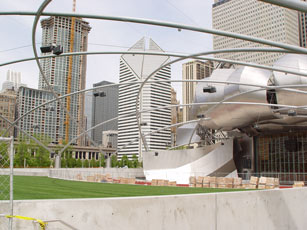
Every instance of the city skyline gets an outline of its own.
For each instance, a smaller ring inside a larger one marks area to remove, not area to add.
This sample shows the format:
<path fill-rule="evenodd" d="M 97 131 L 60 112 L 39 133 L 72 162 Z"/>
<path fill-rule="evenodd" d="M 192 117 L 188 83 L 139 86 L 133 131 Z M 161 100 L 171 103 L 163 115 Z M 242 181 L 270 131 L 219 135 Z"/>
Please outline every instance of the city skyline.
<path fill-rule="evenodd" d="M 165 51 L 185 53 L 198 53 L 200 46 L 202 51 L 207 51 L 212 49 L 212 36 L 199 33 L 194 33 L 184 30 L 180 32 L 175 29 L 169 29 L 158 27 L 128 23 L 112 22 L 100 20 L 89 20 L 85 19 L 91 23 L 92 29 L 89 39 L 88 51 L 124 51 L 142 36 L 151 37 L 165 48 Z M 179 23 L 210 28 L 211 26 L 211 6 L 214 1 L 203 1 L 197 0 L 188 2 L 184 1 L 176 1 L 176 7 L 174 1 L 157 1 L 149 3 L 138 0 L 134 0 L 134 3 L 138 5 L 138 8 L 133 7 L 131 3 L 121 2 L 121 9 L 117 5 L 106 2 L 92 0 L 87 2 L 77 1 L 76 13 L 101 14 L 145 18 L 167 21 L 171 21 Z M 3 18 L 1 24 L 11 37 L 7 36 L 3 38 L 3 42 L 0 46 L 0 62 L 33 56 L 33 51 L 31 45 L 31 31 L 34 17 L 10 16 Z M 94 56 L 88 56 L 88 63 L 86 88 L 91 88 L 94 83 L 104 80 L 115 82 L 119 81 L 118 76 L 119 72 L 118 67 L 120 55 L 96 55 Z M 30 87 L 37 88 L 38 82 L 38 69 L 35 62 L 27 62 L 0 68 L 0 84 L 2 84 L 2 77 L 9 68 L 23 73 L 25 83 Z M 18 6 L 15 2 L 3 0 L 1 3 L 3 11 L 11 11 L 18 8 L 19 11 L 36 11 L 40 5 L 35 1 L 21 2 Z M 45 11 L 58 12 L 71 12 L 72 2 L 69 0 L 64 2 L 54 1 L 49 4 Z M 172 79 L 181 79 L 181 63 L 172 65 Z M 178 97 L 181 102 L 181 84 L 172 84 L 178 93 Z M 37 43 L 41 43 L 41 29 L 37 27 Z M 14 31 L 21 31 L 24 35 L 21 40 Z M 15 50 L 4 51 L 13 48 L 21 47 L 26 45 L 27 47 Z M 11 22 L 16 30 L 12 31 L 8 26 Z M 38 50 L 41 44 L 37 44 Z M 103 31 L 108 31 L 107 35 Z M 155 10 L 159 7 L 159 11 Z M 104 63 L 99 65 L 96 63 Z"/>

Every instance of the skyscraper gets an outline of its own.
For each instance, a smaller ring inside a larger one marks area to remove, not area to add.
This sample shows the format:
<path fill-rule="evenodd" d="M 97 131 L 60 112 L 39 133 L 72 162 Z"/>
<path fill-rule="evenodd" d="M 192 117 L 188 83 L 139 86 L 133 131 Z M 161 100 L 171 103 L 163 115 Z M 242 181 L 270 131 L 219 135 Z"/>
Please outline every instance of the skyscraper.
<path fill-rule="evenodd" d="M 6 90 L 0 93 L 0 114 L 5 118 L 11 122 L 13 122 L 15 119 L 16 97 L 17 98 L 16 92 L 12 89 L 6 89 Z M 0 134 L 2 135 L 7 129 L 10 125 L 8 122 L 0 117 Z M 8 131 L 8 136 L 13 136 L 14 134 L 14 128 L 15 127 L 11 128 L 9 132 Z"/>
<path fill-rule="evenodd" d="M 4 91 L 8 89 L 13 89 L 17 92 L 19 87 L 22 86 L 26 86 L 26 85 L 21 83 L 21 72 L 11 71 L 13 70 L 8 70 L 7 73 L 7 79 L 2 85 L 2 91 Z"/>
<path fill-rule="evenodd" d="M 251 36 L 293 45 L 299 45 L 298 15 L 296 11 L 253 0 L 215 0 L 212 8 L 213 28 L 219 30 L 228 31 Z M 271 65 L 280 57 L 285 54 L 279 53 L 239 52 L 241 53 L 228 53 L 216 54 L 215 57 L 256 63 L 261 64 Z M 227 37 L 219 36 L 213 36 L 213 46 L 215 50 L 230 48 L 257 47 L 263 47 L 264 45 Z"/>
<path fill-rule="evenodd" d="M 127 146 L 119 151 L 119 157 L 127 154 L 129 158 L 134 154 L 139 156 L 142 160 L 142 152 L 143 150 L 141 138 L 139 138 L 139 133 L 135 114 L 136 108 L 136 99 L 139 89 L 139 84 L 134 84 L 132 85 L 124 85 L 119 87 L 119 116 L 130 114 L 130 117 L 120 118 L 118 122 L 118 147 L 119 149 L 127 145 Z M 169 57 L 161 56 L 139 55 L 130 55 L 126 54 L 121 56 L 120 63 L 120 83 L 142 81 L 155 70 L 169 60 Z M 144 86 L 143 91 L 140 96 L 140 100 L 139 109 L 142 110 L 150 109 L 171 104 L 171 86 L 169 82 L 158 83 L 148 83 Z M 154 111 L 141 114 L 142 132 L 147 133 L 162 128 L 171 124 L 171 109 L 163 109 L 165 110 Z M 149 149 L 152 150 L 164 149 L 170 145 L 171 141 L 171 133 L 170 129 L 168 129 L 157 133 L 156 133 L 146 137 L 146 142 Z M 146 49 L 144 37 L 128 50 L 130 51 L 143 51 L 164 52 L 152 39 L 149 39 L 149 47 Z M 167 66 L 155 73 L 151 80 L 169 80 L 171 76 L 171 70 L 170 66 Z M 129 142 L 134 141 L 133 144 Z"/>
<path fill-rule="evenodd" d="M 307 13 L 300 12 L 298 13 L 299 15 L 299 24 L 300 40 L 300 45 L 301 47 L 305 47 L 306 49 L 307 45 Z M 307 1 L 305 0 L 300 0 L 305 2 Z"/>
<path fill-rule="evenodd" d="M 56 142 L 56 130 L 58 130 L 60 125 L 59 120 L 60 108 L 57 101 L 50 104 L 35 110 L 27 115 L 21 119 L 18 123 L 19 128 L 27 132 L 31 135 L 42 135 L 47 138 L 52 142 Z M 24 87 L 20 87 L 18 92 L 17 101 L 18 105 L 16 110 L 19 118 L 32 109 L 50 100 L 54 99 L 54 95 L 49 91 L 30 88 Z M 18 135 L 22 137 L 25 137 L 19 130 Z"/>
<path fill-rule="evenodd" d="M 64 52 L 81 52 L 87 50 L 88 38 L 88 34 L 91 28 L 88 22 L 76 17 L 74 23 L 72 23 L 72 18 L 68 17 L 63 17 L 53 16 L 41 21 L 42 30 L 42 46 L 47 46 L 51 44 L 61 45 Z M 74 56 L 72 57 L 61 57 L 44 59 L 41 61 L 42 67 L 48 81 L 55 91 L 60 95 L 64 95 L 70 92 L 73 92 L 81 90 L 85 88 L 86 72 L 86 56 Z M 59 114 L 60 120 L 60 124 L 55 131 L 55 140 L 66 139 L 70 140 L 78 135 L 85 126 L 84 109 L 84 94 L 72 95 L 70 99 L 61 100 L 73 118 L 78 121 L 77 125 L 73 120 L 68 121 L 65 110 L 61 109 Z M 39 81 L 39 89 L 47 89 L 47 85 L 40 74 Z M 65 131 L 66 127 L 68 132 L 68 138 Z M 73 43 L 69 41 L 73 39 Z M 72 24 L 74 28 L 72 30 Z"/>
<path fill-rule="evenodd" d="M 92 108 L 92 127 L 97 125 L 110 119 L 118 117 L 118 86 L 111 86 L 100 89 L 93 91 Z M 97 144 L 102 144 L 102 140 L 103 132 L 110 130 L 115 130 L 116 132 L 118 128 L 117 125 L 117 120 L 114 120 L 98 127 L 92 130 L 92 138 Z M 107 85 L 114 84 L 114 83 L 106 81 L 102 81 L 93 85 L 95 87 Z"/>
<path fill-rule="evenodd" d="M 183 80 L 200 80 L 206 77 L 210 76 L 213 70 L 213 62 L 210 61 L 204 62 L 196 60 L 195 61 L 191 61 L 183 64 L 182 67 L 182 76 Z M 195 92 L 196 82 L 187 82 L 182 84 L 182 88 L 183 104 L 188 104 L 193 103 L 194 99 Z M 183 120 L 184 122 L 190 120 L 189 113 L 189 107 L 185 106 L 183 108 Z"/>
<path fill-rule="evenodd" d="M 91 91 L 85 93 L 85 113 L 86 123 L 86 127 L 85 129 L 87 130 L 92 127 L 92 110 L 93 92 Z M 91 130 L 90 132 L 88 132 L 86 136 L 84 136 L 85 145 L 88 146 L 90 145 L 91 134 Z"/>

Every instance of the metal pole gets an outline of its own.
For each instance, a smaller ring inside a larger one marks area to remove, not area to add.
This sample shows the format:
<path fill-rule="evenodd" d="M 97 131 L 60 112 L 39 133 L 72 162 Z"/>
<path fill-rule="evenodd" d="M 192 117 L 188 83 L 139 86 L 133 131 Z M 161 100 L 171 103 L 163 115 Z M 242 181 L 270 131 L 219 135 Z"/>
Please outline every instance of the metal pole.
<path fill-rule="evenodd" d="M 13 176 L 14 154 L 14 138 L 15 137 L 11 136 L 10 147 L 10 215 L 13 216 Z M 12 230 L 13 228 L 13 218 L 9 218 L 9 229 Z"/>
<path fill-rule="evenodd" d="M 36 12 L 18 11 L 13 12 L 0 12 L 0 15 L 21 15 L 34 16 L 40 13 L 41 16 L 53 16 L 74 17 L 92 19 L 107 20 L 114 21 L 118 21 L 127 23 L 127 22 L 140 24 L 144 24 L 164 27 L 187 30 L 195 32 L 206 33 L 238 39 L 258 43 L 275 47 L 278 47 L 298 52 L 307 53 L 307 49 L 300 47 L 296 46 L 268 40 L 231 32 L 205 28 L 169 22 L 154 20 L 138 18 L 126 17 L 117 16 L 95 15 L 82 14 L 70 13 L 44 12 Z"/>

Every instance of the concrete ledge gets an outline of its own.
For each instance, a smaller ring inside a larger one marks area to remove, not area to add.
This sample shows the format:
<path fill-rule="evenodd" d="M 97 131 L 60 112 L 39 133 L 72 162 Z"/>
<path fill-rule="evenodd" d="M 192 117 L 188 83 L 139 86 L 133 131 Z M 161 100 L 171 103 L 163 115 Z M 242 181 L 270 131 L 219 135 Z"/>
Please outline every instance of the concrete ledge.
<path fill-rule="evenodd" d="M 14 206 L 14 214 L 37 218 L 45 220 L 58 219 L 62 220 L 79 230 L 88 229 L 94 230 L 102 229 L 145 230 L 168 229 L 185 230 L 189 229 L 242 230 L 250 229 L 269 230 L 306 229 L 307 223 L 306 212 L 307 214 L 307 188 L 298 188 L 296 189 L 284 189 L 256 191 L 234 192 L 225 193 L 146 197 L 120 198 L 90 199 L 48 200 L 39 200 L 15 201 Z M 14 229 L 32 230 L 33 228 L 31 221 L 19 220 L 14 220 Z M 49 223 L 48 229 L 70 229 L 57 222 Z M 0 213 L 6 213 L 9 208 L 8 202 L 1 201 L 0 204 Z"/>

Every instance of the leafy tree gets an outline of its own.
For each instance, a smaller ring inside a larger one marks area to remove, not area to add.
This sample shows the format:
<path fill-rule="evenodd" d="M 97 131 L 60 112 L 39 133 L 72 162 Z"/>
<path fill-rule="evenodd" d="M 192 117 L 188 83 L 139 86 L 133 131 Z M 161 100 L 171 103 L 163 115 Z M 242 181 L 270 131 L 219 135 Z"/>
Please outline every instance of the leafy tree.
<path fill-rule="evenodd" d="M 67 162 L 65 158 L 61 158 L 61 168 L 66 168 L 67 166 Z"/>
<path fill-rule="evenodd" d="M 128 168 L 133 168 L 133 164 L 132 161 L 129 160 L 128 163 Z"/>
<path fill-rule="evenodd" d="M 77 168 L 81 168 L 82 167 L 82 163 L 81 159 L 77 159 L 76 162 L 76 166 Z"/>
<path fill-rule="evenodd" d="M 100 160 L 100 165 L 101 167 L 105 167 L 106 165 L 106 161 L 103 155 Z"/>
<path fill-rule="evenodd" d="M 94 157 L 92 157 L 92 159 L 90 161 L 90 167 L 96 167 L 96 161 Z"/>
<path fill-rule="evenodd" d="M 83 165 L 86 169 L 87 168 L 89 167 L 89 162 L 86 158 L 86 160 L 84 160 Z"/>
<path fill-rule="evenodd" d="M 114 167 L 118 166 L 117 156 L 116 155 L 112 155 L 111 158 L 111 167 Z"/>
<path fill-rule="evenodd" d="M 137 168 L 139 165 L 138 159 L 136 155 L 134 154 L 132 157 L 132 168 Z"/>
<path fill-rule="evenodd" d="M 28 144 L 23 140 L 19 140 L 19 144 L 16 147 L 16 149 L 14 159 L 14 166 L 17 167 L 23 167 L 24 165 L 24 163 L 28 163 L 31 157 Z"/>
<path fill-rule="evenodd" d="M 35 161 L 30 163 L 35 165 L 32 166 L 39 167 L 50 167 L 51 162 L 50 159 L 49 155 L 49 151 L 35 142 L 31 139 L 30 141 L 29 148 L 31 151 L 35 152 L 34 160 Z M 51 140 L 47 136 L 43 135 L 35 134 L 34 137 L 41 142 L 47 147 Z"/>

